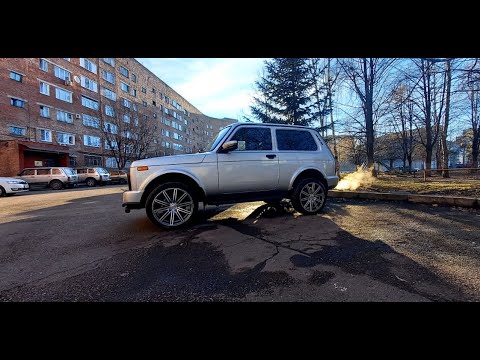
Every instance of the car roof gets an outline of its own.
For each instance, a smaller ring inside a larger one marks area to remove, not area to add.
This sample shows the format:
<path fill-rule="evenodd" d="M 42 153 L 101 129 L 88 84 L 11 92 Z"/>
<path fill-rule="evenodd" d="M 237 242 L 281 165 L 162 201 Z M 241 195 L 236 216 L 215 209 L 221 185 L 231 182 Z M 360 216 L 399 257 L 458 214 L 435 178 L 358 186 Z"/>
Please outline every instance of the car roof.
<path fill-rule="evenodd" d="M 230 125 L 230 126 L 235 127 L 241 126 L 244 125 L 253 126 L 257 126 L 266 127 L 264 126 L 271 127 L 282 127 L 296 129 L 294 128 L 304 129 L 315 130 L 313 127 L 297 125 L 286 124 L 274 123 L 263 123 L 243 122 L 238 122 Z"/>
<path fill-rule="evenodd" d="M 32 170 L 39 169 L 44 169 L 61 168 L 71 168 L 69 167 L 56 166 L 53 166 L 49 167 L 33 167 L 25 168 L 21 171 L 26 170 L 30 170 L 34 169 Z"/>

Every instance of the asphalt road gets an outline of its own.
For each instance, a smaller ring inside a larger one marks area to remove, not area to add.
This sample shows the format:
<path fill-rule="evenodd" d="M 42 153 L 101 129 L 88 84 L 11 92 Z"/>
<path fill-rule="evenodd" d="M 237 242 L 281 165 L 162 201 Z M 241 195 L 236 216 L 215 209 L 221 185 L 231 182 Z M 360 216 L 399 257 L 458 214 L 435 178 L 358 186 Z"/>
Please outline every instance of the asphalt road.
<path fill-rule="evenodd" d="M 0 301 L 316 301 L 480 301 L 480 211 L 445 208 L 389 202 L 330 199 L 323 213 L 316 216 L 302 216 L 290 210 L 279 212 L 269 209 L 261 202 L 209 208 L 202 212 L 196 224 L 185 230 L 166 231 L 156 228 L 147 218 L 144 210 L 134 210 L 129 214 L 124 213 L 120 203 L 124 186 L 34 192 L 0 199 Z"/>

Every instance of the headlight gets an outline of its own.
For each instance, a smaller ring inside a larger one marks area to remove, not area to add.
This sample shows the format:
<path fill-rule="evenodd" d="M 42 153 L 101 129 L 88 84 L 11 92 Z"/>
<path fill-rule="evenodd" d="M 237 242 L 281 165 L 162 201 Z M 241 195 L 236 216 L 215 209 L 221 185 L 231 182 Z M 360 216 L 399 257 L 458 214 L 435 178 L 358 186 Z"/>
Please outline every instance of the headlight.
<path fill-rule="evenodd" d="M 21 184 L 24 182 L 22 181 L 7 181 L 8 184 Z"/>

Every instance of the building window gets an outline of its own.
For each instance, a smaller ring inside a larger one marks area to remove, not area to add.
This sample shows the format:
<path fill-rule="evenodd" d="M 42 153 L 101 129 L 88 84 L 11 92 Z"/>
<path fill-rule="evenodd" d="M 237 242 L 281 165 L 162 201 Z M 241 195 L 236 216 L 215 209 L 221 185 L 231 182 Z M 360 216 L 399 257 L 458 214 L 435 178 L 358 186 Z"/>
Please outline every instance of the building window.
<path fill-rule="evenodd" d="M 106 70 L 102 70 L 102 78 L 108 82 L 112 83 L 110 84 L 115 84 L 115 75 L 112 73 Z"/>
<path fill-rule="evenodd" d="M 153 118 L 157 118 L 157 114 L 155 112 L 153 115 Z"/>
<path fill-rule="evenodd" d="M 155 106 L 156 106 L 156 101 L 152 100 L 152 105 Z"/>
<path fill-rule="evenodd" d="M 14 98 L 9 99 L 11 100 L 11 104 L 12 106 L 24 108 L 25 102 L 25 101 L 20 99 Z"/>
<path fill-rule="evenodd" d="M 123 117 L 123 121 L 126 123 L 130 123 L 130 116 L 126 114 L 124 114 Z"/>
<path fill-rule="evenodd" d="M 50 95 L 49 88 L 49 84 L 48 84 L 44 82 L 40 81 L 39 85 L 39 89 L 40 93 L 48 96 Z"/>
<path fill-rule="evenodd" d="M 50 118 L 50 108 L 46 106 L 40 105 L 40 116 L 46 118 Z"/>
<path fill-rule="evenodd" d="M 106 167 L 109 168 L 118 168 L 118 165 L 115 157 L 109 157 L 107 158 L 106 159 Z"/>
<path fill-rule="evenodd" d="M 169 142 L 165 142 L 165 146 L 166 148 L 170 148 L 170 143 Z"/>
<path fill-rule="evenodd" d="M 70 92 L 60 88 L 55 88 L 56 92 L 56 98 L 63 101 L 67 102 L 72 103 L 72 92 Z"/>
<path fill-rule="evenodd" d="M 91 72 L 95 74 L 97 74 L 97 65 L 85 58 L 80 58 L 80 66 Z"/>
<path fill-rule="evenodd" d="M 104 125 L 104 131 L 113 134 L 117 134 L 118 129 L 117 125 L 113 124 L 114 123 L 105 122 Z"/>
<path fill-rule="evenodd" d="M 134 111 L 138 111 L 138 105 L 135 103 L 133 103 L 133 109 Z"/>
<path fill-rule="evenodd" d="M 26 134 L 26 128 L 22 127 L 14 126 L 9 126 L 9 133 L 10 135 L 19 136 L 25 136 Z"/>
<path fill-rule="evenodd" d="M 98 118 L 86 114 L 82 114 L 83 120 L 83 124 L 86 126 L 97 128 L 99 128 L 99 123 L 100 123 Z"/>
<path fill-rule="evenodd" d="M 170 131 L 166 130 L 165 132 L 165 136 L 168 137 L 170 137 Z"/>
<path fill-rule="evenodd" d="M 156 93 L 156 89 L 154 88 L 152 88 L 152 93 Z"/>
<path fill-rule="evenodd" d="M 12 71 L 10 71 L 10 79 L 20 82 L 22 82 L 23 77 L 24 76 L 20 74 Z"/>
<path fill-rule="evenodd" d="M 118 146 L 117 141 L 113 140 L 105 140 L 105 149 L 108 150 L 113 150 L 118 149 Z M 112 167 L 110 166 L 106 165 L 108 166 L 106 167 Z"/>
<path fill-rule="evenodd" d="M 132 89 L 132 96 L 136 97 L 137 95 L 137 90 L 136 89 Z"/>
<path fill-rule="evenodd" d="M 115 66 L 115 62 L 114 58 L 102 58 L 103 61 L 108 64 L 114 67 Z"/>
<path fill-rule="evenodd" d="M 128 69 L 124 68 L 126 67 L 120 66 L 119 69 L 120 73 L 124 76 L 128 78 L 129 77 L 129 73 Z"/>
<path fill-rule="evenodd" d="M 52 132 L 49 130 L 41 129 L 40 132 L 40 141 L 47 142 L 52 142 Z"/>
<path fill-rule="evenodd" d="M 100 137 L 87 135 L 84 135 L 84 145 L 87 146 L 96 147 L 100 147 Z"/>
<path fill-rule="evenodd" d="M 48 62 L 46 60 L 42 59 L 40 59 L 39 66 L 39 68 L 43 71 L 48 72 Z"/>
<path fill-rule="evenodd" d="M 101 156 L 99 156 L 85 155 L 84 160 L 85 165 L 94 167 L 95 166 L 101 166 L 101 160 L 102 160 Z"/>
<path fill-rule="evenodd" d="M 81 86 L 94 92 L 98 92 L 97 82 L 94 81 L 82 75 L 81 76 Z"/>
<path fill-rule="evenodd" d="M 148 120 L 148 116 L 147 115 L 143 115 L 143 120 L 146 121 Z"/>
<path fill-rule="evenodd" d="M 54 66 L 54 73 L 56 77 L 61 79 L 64 80 L 70 80 L 71 78 L 71 73 L 66 70 L 55 65 Z"/>
<path fill-rule="evenodd" d="M 57 110 L 57 120 L 63 122 L 69 123 L 73 123 L 73 114 L 61 110 Z"/>
<path fill-rule="evenodd" d="M 165 98 L 166 99 L 164 99 L 167 104 L 169 103 L 169 99 L 166 95 Z"/>
<path fill-rule="evenodd" d="M 108 116 L 113 117 L 115 116 L 115 112 L 113 107 L 109 105 L 105 105 L 105 114 Z"/>
<path fill-rule="evenodd" d="M 130 89 L 130 86 L 127 84 L 123 82 L 121 82 L 121 90 L 125 92 L 129 93 Z"/>
<path fill-rule="evenodd" d="M 129 108 L 131 108 L 132 102 L 130 100 L 126 99 L 123 98 L 123 106 Z"/>
<path fill-rule="evenodd" d="M 166 113 L 168 116 L 169 112 L 169 109 L 168 108 L 164 108 L 165 115 Z"/>
<path fill-rule="evenodd" d="M 116 101 L 116 96 L 115 92 L 107 88 L 103 87 L 102 88 L 102 95 L 107 98 L 111 100 Z"/>
<path fill-rule="evenodd" d="M 144 87 L 141 88 L 142 93 L 146 93 L 146 88 Z"/>
<path fill-rule="evenodd" d="M 138 118 L 134 118 L 134 122 L 135 126 L 138 126 L 139 123 Z"/>
<path fill-rule="evenodd" d="M 72 134 L 71 134 L 59 132 L 57 134 L 57 141 L 59 144 L 66 145 L 74 145 L 75 143 L 75 136 Z"/>
<path fill-rule="evenodd" d="M 62 58 L 65 60 L 69 62 L 70 62 L 71 58 Z"/>
<path fill-rule="evenodd" d="M 135 74 L 132 73 L 131 78 L 132 81 L 136 83 L 137 80 L 135 79 L 137 79 Z"/>
<path fill-rule="evenodd" d="M 96 101 L 90 98 L 83 96 L 82 97 L 82 105 L 86 107 L 94 110 L 98 110 L 99 108 L 99 103 Z"/>

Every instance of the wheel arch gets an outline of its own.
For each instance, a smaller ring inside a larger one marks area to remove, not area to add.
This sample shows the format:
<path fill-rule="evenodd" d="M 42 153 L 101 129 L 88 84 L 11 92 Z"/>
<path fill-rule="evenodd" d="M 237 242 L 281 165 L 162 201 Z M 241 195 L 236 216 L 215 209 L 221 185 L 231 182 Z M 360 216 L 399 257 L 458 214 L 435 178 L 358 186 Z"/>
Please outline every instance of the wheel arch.
<path fill-rule="evenodd" d="M 143 192 L 141 200 L 141 205 L 145 207 L 146 200 L 152 191 L 162 183 L 171 182 L 182 182 L 188 185 L 194 189 L 196 194 L 199 201 L 205 201 L 206 197 L 206 194 L 203 187 L 201 186 L 199 181 L 193 175 L 186 173 L 182 171 L 171 171 L 169 172 L 160 174 L 152 175 L 152 179 L 148 183 Z"/>
<path fill-rule="evenodd" d="M 319 169 L 313 168 L 302 168 L 304 169 L 300 169 L 295 173 L 290 182 L 288 190 L 290 192 L 294 191 L 293 190 L 300 181 L 306 178 L 315 178 L 320 180 L 325 187 L 325 190 L 328 191 L 328 182 L 327 182 L 325 174 L 322 173 Z"/>

